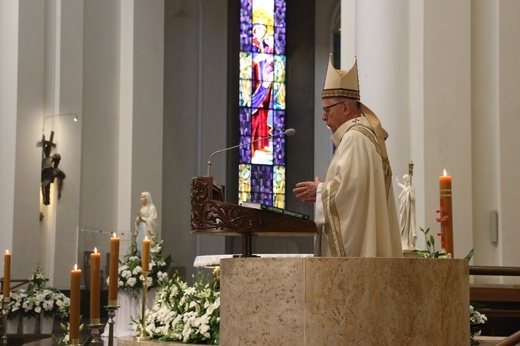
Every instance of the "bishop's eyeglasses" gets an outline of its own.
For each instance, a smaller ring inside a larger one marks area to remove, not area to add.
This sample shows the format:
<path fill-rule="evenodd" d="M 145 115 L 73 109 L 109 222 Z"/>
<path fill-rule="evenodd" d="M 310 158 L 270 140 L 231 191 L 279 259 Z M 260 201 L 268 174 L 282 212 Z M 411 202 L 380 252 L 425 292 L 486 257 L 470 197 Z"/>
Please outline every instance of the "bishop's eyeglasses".
<path fill-rule="evenodd" d="M 323 113 L 327 115 L 329 114 L 330 109 L 340 104 L 342 104 L 346 101 L 342 101 L 337 103 L 321 108 L 323 109 Z"/>

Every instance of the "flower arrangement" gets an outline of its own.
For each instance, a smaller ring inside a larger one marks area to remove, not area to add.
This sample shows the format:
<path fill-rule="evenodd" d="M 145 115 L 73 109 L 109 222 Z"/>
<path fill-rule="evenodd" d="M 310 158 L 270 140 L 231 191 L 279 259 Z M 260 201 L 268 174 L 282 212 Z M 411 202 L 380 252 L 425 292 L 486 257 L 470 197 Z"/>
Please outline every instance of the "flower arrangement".
<path fill-rule="evenodd" d="M 219 336 L 220 308 L 220 293 L 217 281 L 205 283 L 205 276 L 200 272 L 197 278 L 193 277 L 195 284 L 191 287 L 176 275 L 164 285 L 157 293 L 155 302 L 151 309 L 146 312 L 144 329 L 147 336 L 164 341 L 176 341 L 186 343 L 195 343 L 218 344 Z M 134 321 L 133 329 L 140 332 L 142 326 L 141 321 Z"/>
<path fill-rule="evenodd" d="M 70 303 L 70 298 L 66 297 L 63 293 L 58 290 L 54 288 L 46 288 L 36 294 L 36 299 L 41 302 L 42 311 L 45 317 L 56 317 L 61 319 L 65 319 L 69 317 Z"/>
<path fill-rule="evenodd" d="M 25 289 L 15 289 L 10 292 L 10 297 L 7 311 L 3 311 L 3 314 L 7 314 L 7 318 L 10 320 L 14 320 L 19 318 L 22 314 L 22 306 L 27 297 L 27 293 Z M 2 302 L 3 300 L 3 294 L 2 296 Z"/>
<path fill-rule="evenodd" d="M 33 271 L 30 277 L 29 278 L 28 286 L 28 290 L 33 291 L 35 291 L 43 289 L 46 285 L 46 281 L 45 274 L 42 267 L 41 268 L 39 264 L 38 263 L 36 267 Z"/>
<path fill-rule="evenodd" d="M 142 294 L 143 281 L 142 266 L 141 268 L 142 261 L 135 245 L 131 245 L 127 253 L 121 261 L 118 270 L 118 286 L 119 290 L 132 296 L 137 297 Z M 155 234 L 152 239 L 150 251 L 150 272 L 147 278 L 147 285 L 148 289 L 156 287 L 168 279 L 167 271 L 171 263 L 171 255 L 164 259 L 162 252 L 162 248 L 163 240 L 158 241 L 157 237 Z M 107 277 L 107 285 L 109 280 Z"/>
<path fill-rule="evenodd" d="M 471 334 L 470 333 L 471 339 L 471 345 L 479 345 L 479 342 L 475 340 L 475 337 L 480 336 L 481 332 L 487 321 L 487 317 L 483 314 L 474 309 L 474 308 L 471 304 L 469 307 L 470 316 Z"/>
<path fill-rule="evenodd" d="M 46 288 L 46 282 L 45 275 L 41 267 L 38 265 L 29 278 L 27 289 L 15 289 L 10 292 L 10 299 L 8 307 L 7 316 L 9 320 L 17 319 L 19 316 L 26 317 L 37 317 L 42 313 L 46 316 L 50 316 L 64 319 L 68 317 L 70 305 L 70 299 L 58 290 L 54 288 Z"/>
<path fill-rule="evenodd" d="M 31 291 L 27 290 L 25 295 L 22 294 L 23 298 L 21 312 L 22 317 L 35 318 L 40 315 L 42 311 L 41 302 L 37 299 L 35 291 Z"/>

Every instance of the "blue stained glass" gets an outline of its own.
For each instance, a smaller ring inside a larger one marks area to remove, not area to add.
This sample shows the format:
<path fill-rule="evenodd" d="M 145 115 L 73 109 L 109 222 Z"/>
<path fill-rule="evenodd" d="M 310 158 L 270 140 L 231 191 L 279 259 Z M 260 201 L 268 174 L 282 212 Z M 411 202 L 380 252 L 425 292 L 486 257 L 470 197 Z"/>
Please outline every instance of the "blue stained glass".
<path fill-rule="evenodd" d="M 251 145 L 244 145 L 239 148 L 239 162 L 242 163 L 251 163 L 251 156 L 252 158 L 251 151 Z M 241 144 L 246 143 L 250 141 L 250 136 L 241 136 L 240 141 Z"/>
<path fill-rule="evenodd" d="M 251 14 L 252 8 L 252 1 L 254 0 L 241 0 L 241 12 L 245 12 L 249 14 L 248 15 L 245 20 L 241 20 L 241 22 L 245 22 L 250 21 Z"/>
<path fill-rule="evenodd" d="M 274 205 L 283 208 L 285 204 L 285 137 L 276 135 L 285 131 L 285 111 L 286 102 L 285 73 L 286 61 L 285 52 L 286 36 L 286 5 L 284 0 L 241 0 L 240 18 L 239 117 L 240 143 L 249 143 L 239 147 L 239 182 L 239 202 L 253 202 Z M 246 182 L 244 175 L 250 177 Z"/>
<path fill-rule="evenodd" d="M 283 111 L 274 111 L 273 123 L 274 125 L 275 133 L 280 133 L 284 131 L 285 129 L 285 112 Z"/>
<path fill-rule="evenodd" d="M 286 25 L 286 5 L 285 1 L 275 1 L 275 8 L 274 12 L 275 26 L 280 27 L 285 27 Z"/>
<path fill-rule="evenodd" d="M 251 117 L 250 112 L 250 108 L 240 108 L 239 113 L 240 123 L 239 127 L 240 135 L 243 136 L 251 136 L 251 131 L 249 124 L 251 120 L 250 117 Z"/>
<path fill-rule="evenodd" d="M 286 38 L 286 34 L 285 27 L 281 27 L 275 32 L 274 37 L 274 53 L 282 55 L 285 54 Z"/>

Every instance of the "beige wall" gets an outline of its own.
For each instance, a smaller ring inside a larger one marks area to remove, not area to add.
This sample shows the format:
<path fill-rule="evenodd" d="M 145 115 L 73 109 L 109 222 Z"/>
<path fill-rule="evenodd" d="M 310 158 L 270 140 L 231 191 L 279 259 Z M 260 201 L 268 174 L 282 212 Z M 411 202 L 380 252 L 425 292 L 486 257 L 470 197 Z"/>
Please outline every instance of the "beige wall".
<path fill-rule="evenodd" d="M 150 1 L 125 2 L 125 6 L 119 1 L 24 1 L 15 6 L 13 2 L 2 2 L 1 26 L 3 47 L 15 48 L 1 52 L 10 64 L 1 64 L 2 77 L 2 119 L 1 136 L 15 141 L 16 145 L 2 141 L 1 160 L 10 164 L 1 168 L 2 179 L 12 177 L 7 183 L 2 183 L 2 192 L 9 199 L 9 206 L 2 211 L 8 227 L 2 228 L 2 247 L 13 249 L 13 276 L 19 279 L 27 278 L 38 262 L 43 266 L 52 286 L 65 289 L 69 284 L 67 273 L 76 262 L 82 266 L 82 250 L 93 251 L 90 245 L 104 246 L 93 240 L 77 254 L 78 233 L 85 229 L 108 233 L 115 232 L 128 240 L 139 202 L 139 193 L 146 190 L 152 192 L 160 212 L 162 199 L 163 35 L 164 2 Z M 48 139 L 51 130 L 55 131 L 56 151 L 63 157 L 59 167 L 66 173 L 62 197 L 58 202 L 55 190 L 49 207 L 41 204 L 38 197 L 40 193 L 41 149 L 36 146 L 42 135 L 42 126 Z M 121 55 L 123 42 L 138 50 Z M 72 116 L 60 116 L 71 113 L 78 114 L 80 122 L 73 125 Z M 122 27 L 129 19 L 133 28 Z M 134 130 L 136 134 L 124 131 L 119 128 Z M 45 218 L 39 223 L 39 211 Z M 13 161 L 13 147 L 16 155 Z"/>
<path fill-rule="evenodd" d="M 193 1 L 180 3 L 174 2 L 166 2 L 165 15 L 165 73 L 164 131 L 163 190 L 163 231 L 162 236 L 176 266 L 186 267 L 189 279 L 194 271 L 193 262 L 197 254 L 224 254 L 224 237 L 195 236 L 191 234 L 190 216 L 191 212 L 190 198 L 192 178 L 199 175 L 206 175 L 207 168 L 206 164 L 211 153 L 226 146 L 227 113 L 226 108 L 227 58 L 227 1 Z M 225 184 L 226 174 L 224 155 L 214 157 L 212 161 L 212 174 L 218 183 Z"/>
<path fill-rule="evenodd" d="M 405 162 L 413 160 L 415 164 L 414 183 L 416 187 L 418 226 L 431 227 L 435 234 L 439 229 L 434 211 L 439 208 L 438 178 L 444 167 L 453 178 L 454 240 L 456 257 L 465 256 L 471 248 L 475 248 L 474 265 L 520 265 L 516 249 L 520 241 L 515 228 L 520 221 L 514 196 L 520 188 L 519 180 L 520 166 L 516 154 L 520 148 L 514 140 L 518 126 L 518 119 L 516 115 L 519 76 L 516 65 L 520 51 L 514 37 L 519 25 L 515 18 L 520 12 L 520 5 L 512 1 L 381 1 L 356 2 L 356 48 L 358 59 L 369 60 L 359 62 L 362 94 L 370 100 L 370 104 L 390 132 L 388 144 L 393 169 L 402 175 L 406 170 Z M 496 211 L 498 215 L 498 227 L 494 227 L 492 214 Z M 342 4 L 350 7 L 355 0 L 343 0 Z M 385 5 L 392 9 L 401 8 L 401 11 L 385 11 Z M 395 131 L 400 139 L 393 139 Z M 403 61 L 408 68 L 401 69 Z M 492 241 L 495 234 L 499 242 Z M 425 245 L 421 238 L 418 245 Z"/>
<path fill-rule="evenodd" d="M 0 193 L 8 204 L 0 209 L 2 222 L 0 250 L 13 249 L 13 273 L 22 278 L 28 276 L 38 261 L 43 263 L 54 285 L 64 289 L 69 282 L 61 273 L 71 267 L 76 259 L 75 245 L 78 228 L 123 233 L 128 241 L 141 191 L 150 191 L 159 210 L 161 231 L 166 253 L 171 253 L 176 264 L 190 268 L 196 254 L 223 253 L 224 243 L 221 237 L 196 237 L 190 234 L 190 177 L 205 173 L 208 154 L 226 146 L 226 112 L 227 40 L 227 0 L 182 2 L 144 1 L 127 2 L 109 1 L 40 2 L 42 1 L 0 2 L 0 77 L 0 162 Z M 402 176 L 409 159 L 416 163 L 414 181 L 417 190 L 418 226 L 439 227 L 435 220 L 438 203 L 438 177 L 445 166 L 453 177 L 455 248 L 457 258 L 475 247 L 475 265 L 520 265 L 517 250 L 520 241 L 516 229 L 520 216 L 516 209 L 520 170 L 516 140 L 519 85 L 517 64 L 520 47 L 516 42 L 520 5 L 513 1 L 391 0 L 403 11 L 371 13 L 370 6 L 377 6 L 379 1 L 365 2 L 356 9 L 356 46 L 362 59 L 365 94 L 393 132 L 399 133 L 388 143 L 394 169 Z M 55 112 L 80 114 L 79 127 L 69 127 L 69 117 L 57 117 L 46 121 L 46 131 L 55 130 L 66 178 L 62 199 L 48 210 L 43 224 L 38 222 L 41 152 L 37 146 L 44 117 Z M 317 8 L 315 88 L 317 109 L 329 49 L 328 32 L 336 1 L 330 1 Z M 330 157 L 329 134 L 316 119 L 316 176 L 323 173 Z M 218 181 L 226 181 L 225 157 L 214 161 L 213 172 Z M 491 211 L 499 211 L 498 243 L 491 242 Z M 403 77 L 396 85 L 396 104 L 388 94 L 392 79 Z M 378 45 L 387 30 L 392 29 L 391 41 Z M 380 69 L 392 70 L 395 63 L 398 68 L 385 76 Z"/>

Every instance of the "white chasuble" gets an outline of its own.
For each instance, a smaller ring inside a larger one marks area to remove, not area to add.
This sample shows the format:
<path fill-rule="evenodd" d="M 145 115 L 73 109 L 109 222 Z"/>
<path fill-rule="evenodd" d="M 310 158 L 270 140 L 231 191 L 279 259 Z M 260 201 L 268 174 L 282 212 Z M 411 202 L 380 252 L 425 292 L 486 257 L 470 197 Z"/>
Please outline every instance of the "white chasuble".
<path fill-rule="evenodd" d="M 325 181 L 319 185 L 316 200 L 316 222 L 320 231 L 315 243 L 315 255 L 320 256 L 345 257 L 402 257 L 401 241 L 393 190 L 391 185 L 387 198 L 382 158 L 378 153 L 375 145 L 377 141 L 366 118 L 360 117 L 346 122 L 335 132 L 331 138 L 336 150 L 328 169 Z M 355 129 L 359 126 L 364 127 Z"/>

